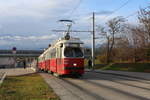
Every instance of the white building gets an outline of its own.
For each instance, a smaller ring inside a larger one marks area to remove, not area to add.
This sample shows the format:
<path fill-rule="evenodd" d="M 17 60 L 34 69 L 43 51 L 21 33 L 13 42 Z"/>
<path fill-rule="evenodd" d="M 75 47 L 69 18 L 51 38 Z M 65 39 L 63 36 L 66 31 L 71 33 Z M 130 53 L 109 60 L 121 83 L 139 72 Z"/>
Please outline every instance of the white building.
<path fill-rule="evenodd" d="M 36 59 L 37 59 L 37 57 L 44 51 L 38 50 L 17 50 L 17 51 L 15 55 L 12 53 L 12 50 L 0 50 L 0 68 L 13 67 L 21 67 L 23 66 L 23 62 L 25 61 L 27 66 L 31 66 L 32 61 Z"/>

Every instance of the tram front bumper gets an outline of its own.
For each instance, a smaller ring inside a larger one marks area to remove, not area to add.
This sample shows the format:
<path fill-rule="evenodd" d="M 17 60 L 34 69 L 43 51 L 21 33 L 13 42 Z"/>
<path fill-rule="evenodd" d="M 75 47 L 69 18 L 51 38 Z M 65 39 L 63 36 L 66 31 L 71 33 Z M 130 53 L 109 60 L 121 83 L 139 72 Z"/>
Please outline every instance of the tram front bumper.
<path fill-rule="evenodd" d="M 64 74 L 83 74 L 84 72 L 84 67 L 64 67 Z"/>
<path fill-rule="evenodd" d="M 84 70 L 84 67 L 64 67 L 64 70 Z"/>

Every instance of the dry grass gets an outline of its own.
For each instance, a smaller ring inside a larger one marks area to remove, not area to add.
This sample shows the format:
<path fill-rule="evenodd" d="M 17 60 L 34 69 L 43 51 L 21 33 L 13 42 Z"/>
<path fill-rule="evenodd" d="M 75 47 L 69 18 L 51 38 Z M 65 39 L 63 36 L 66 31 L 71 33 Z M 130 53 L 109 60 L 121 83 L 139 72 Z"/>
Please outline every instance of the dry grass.
<path fill-rule="evenodd" d="M 32 74 L 30 75 L 22 76 L 10 77 L 6 77 L 6 78 L 3 83 L 0 87 L 0 100 L 59 100 L 59 98 L 53 91 L 45 82 L 39 74 Z"/>

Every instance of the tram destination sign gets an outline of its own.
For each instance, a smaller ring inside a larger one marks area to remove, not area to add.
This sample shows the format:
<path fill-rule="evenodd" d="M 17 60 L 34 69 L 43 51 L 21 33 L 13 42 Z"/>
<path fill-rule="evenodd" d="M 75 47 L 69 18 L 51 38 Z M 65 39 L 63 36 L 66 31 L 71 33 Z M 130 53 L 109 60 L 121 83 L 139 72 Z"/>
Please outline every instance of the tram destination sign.
<path fill-rule="evenodd" d="M 67 43 L 66 46 L 75 47 L 80 47 L 80 44 L 78 43 Z"/>

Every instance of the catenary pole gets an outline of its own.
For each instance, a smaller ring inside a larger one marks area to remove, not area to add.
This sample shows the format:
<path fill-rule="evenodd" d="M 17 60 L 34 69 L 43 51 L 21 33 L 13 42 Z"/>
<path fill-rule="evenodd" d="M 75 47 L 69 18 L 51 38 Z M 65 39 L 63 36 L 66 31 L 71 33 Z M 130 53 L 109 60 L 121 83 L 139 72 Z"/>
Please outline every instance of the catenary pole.
<path fill-rule="evenodd" d="M 93 27 L 92 38 L 92 68 L 94 71 L 95 59 L 95 13 L 93 11 L 93 16 L 92 17 L 93 21 L 92 19 L 93 26 L 92 29 Z"/>

